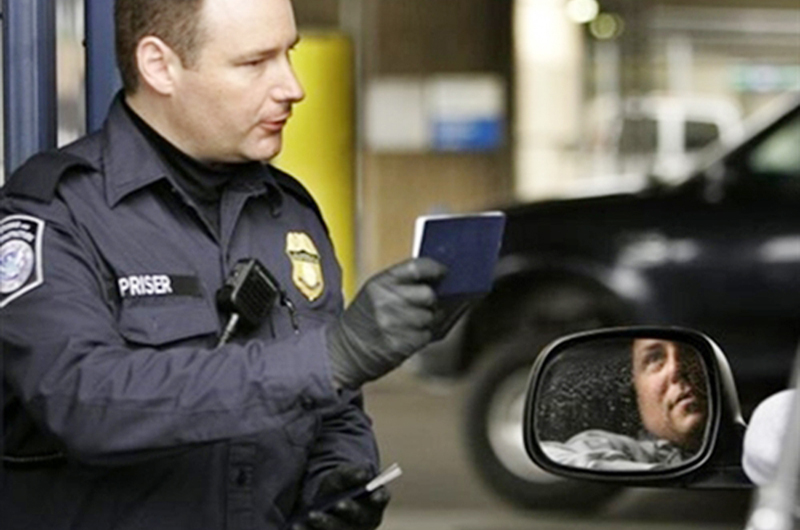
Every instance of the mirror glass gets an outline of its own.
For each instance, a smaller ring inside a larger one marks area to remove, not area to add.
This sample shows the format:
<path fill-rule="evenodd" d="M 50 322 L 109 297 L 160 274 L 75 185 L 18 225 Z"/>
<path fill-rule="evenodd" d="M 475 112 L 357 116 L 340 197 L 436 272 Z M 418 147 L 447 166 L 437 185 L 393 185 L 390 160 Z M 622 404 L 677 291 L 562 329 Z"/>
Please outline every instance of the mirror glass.
<path fill-rule="evenodd" d="M 702 356 L 688 343 L 643 336 L 635 338 L 607 338 L 576 344 L 555 353 L 544 368 L 534 403 L 533 418 L 534 437 L 546 456 L 554 462 L 568 467 L 626 472 L 670 469 L 685 464 L 700 453 L 706 438 L 710 421 L 709 386 L 706 368 Z"/>

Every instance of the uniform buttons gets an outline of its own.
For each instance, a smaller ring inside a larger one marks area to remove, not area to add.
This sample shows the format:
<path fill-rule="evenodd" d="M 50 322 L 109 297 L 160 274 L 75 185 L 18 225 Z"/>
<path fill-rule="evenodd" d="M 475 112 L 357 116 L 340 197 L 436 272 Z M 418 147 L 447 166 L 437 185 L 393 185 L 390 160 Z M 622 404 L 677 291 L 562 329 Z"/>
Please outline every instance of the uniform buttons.
<path fill-rule="evenodd" d="M 236 470 L 235 475 L 234 481 L 236 485 L 240 487 L 244 487 L 250 484 L 251 478 L 251 474 L 249 469 L 243 467 Z"/>
<path fill-rule="evenodd" d="M 302 396 L 300 402 L 301 400 L 301 405 L 304 410 L 309 411 L 315 408 L 315 402 L 313 398 L 306 396 Z"/>

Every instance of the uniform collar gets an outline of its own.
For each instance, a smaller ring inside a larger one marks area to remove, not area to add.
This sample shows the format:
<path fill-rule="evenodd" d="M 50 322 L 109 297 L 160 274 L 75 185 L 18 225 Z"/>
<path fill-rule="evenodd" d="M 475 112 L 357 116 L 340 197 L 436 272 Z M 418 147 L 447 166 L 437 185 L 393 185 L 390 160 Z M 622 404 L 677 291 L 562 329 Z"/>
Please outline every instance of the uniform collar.
<path fill-rule="evenodd" d="M 110 207 L 114 207 L 130 194 L 161 180 L 168 180 L 174 187 L 175 183 L 169 170 L 156 151 L 130 118 L 123 106 L 123 94 L 119 91 L 111 107 L 102 132 L 102 161 L 106 184 L 106 200 Z M 228 185 L 232 190 L 255 195 L 264 193 L 281 194 L 269 167 L 265 165 L 264 170 L 256 173 L 250 171 L 234 178 Z"/>

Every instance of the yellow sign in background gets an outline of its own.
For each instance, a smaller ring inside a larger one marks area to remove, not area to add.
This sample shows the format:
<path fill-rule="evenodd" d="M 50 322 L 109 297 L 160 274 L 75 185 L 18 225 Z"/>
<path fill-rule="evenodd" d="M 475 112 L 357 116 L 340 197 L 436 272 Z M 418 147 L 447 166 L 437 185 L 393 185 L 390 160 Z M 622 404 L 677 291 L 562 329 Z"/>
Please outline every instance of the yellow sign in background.
<path fill-rule="evenodd" d="M 343 268 L 343 286 L 346 298 L 351 299 L 356 288 L 355 207 L 355 67 L 352 41 L 345 35 L 333 33 L 303 34 L 301 41 L 293 53 L 292 61 L 298 76 L 306 91 L 306 99 L 294 107 L 293 116 L 284 132 L 284 145 L 281 155 L 274 161 L 275 165 L 293 175 L 306 186 L 319 204 L 331 233 L 337 256 Z"/>

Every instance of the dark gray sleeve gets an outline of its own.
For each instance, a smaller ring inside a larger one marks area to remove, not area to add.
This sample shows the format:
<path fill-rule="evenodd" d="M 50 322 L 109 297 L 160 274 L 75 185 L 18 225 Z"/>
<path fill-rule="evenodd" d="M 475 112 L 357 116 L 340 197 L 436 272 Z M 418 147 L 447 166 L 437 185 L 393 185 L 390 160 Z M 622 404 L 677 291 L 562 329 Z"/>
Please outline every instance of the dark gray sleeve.
<path fill-rule="evenodd" d="M 300 509 L 309 508 L 313 503 L 319 486 L 327 473 L 340 465 L 356 465 L 368 469 L 372 475 L 377 475 L 379 471 L 378 447 L 373 434 L 371 421 L 364 410 L 362 391 L 342 390 L 340 402 L 324 411 L 322 415 L 322 427 L 310 456 L 304 483 Z"/>

